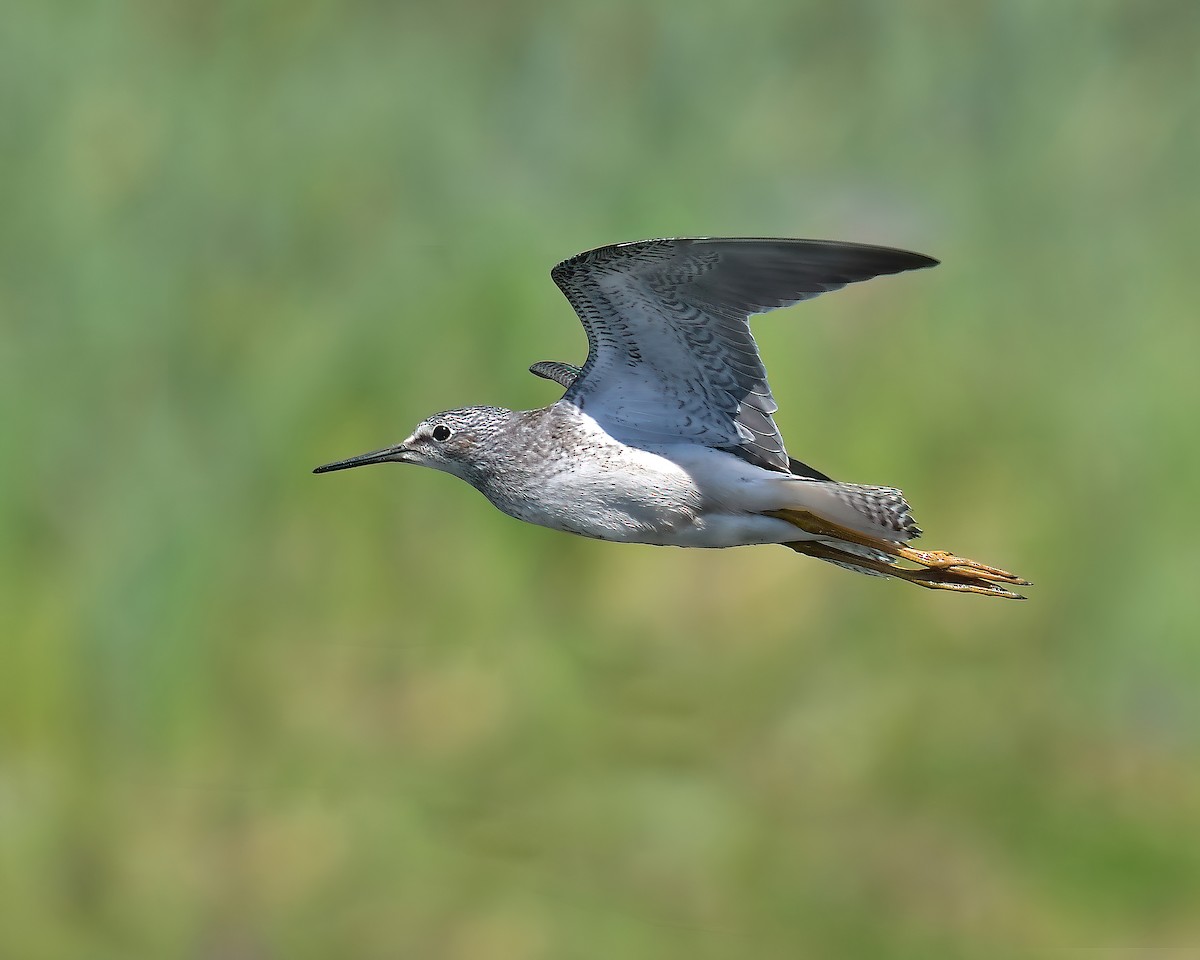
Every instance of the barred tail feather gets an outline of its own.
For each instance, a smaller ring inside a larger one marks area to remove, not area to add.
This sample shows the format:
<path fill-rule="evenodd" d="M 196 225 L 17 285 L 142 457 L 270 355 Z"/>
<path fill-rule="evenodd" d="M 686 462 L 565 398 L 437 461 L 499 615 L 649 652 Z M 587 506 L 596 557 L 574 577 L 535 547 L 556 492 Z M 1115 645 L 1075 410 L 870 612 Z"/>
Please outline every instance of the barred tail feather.
<path fill-rule="evenodd" d="M 910 507 L 900 490 L 893 487 L 805 480 L 799 480 L 789 484 L 789 493 L 794 507 L 808 511 L 863 534 L 903 543 L 920 536 L 921 531 L 912 516 Z"/>
<path fill-rule="evenodd" d="M 898 489 L 797 481 L 806 501 L 803 506 L 766 511 L 764 515 L 787 521 L 807 535 L 783 543 L 793 550 L 862 573 L 873 572 L 884 576 L 895 577 L 926 588 L 1017 599 L 1026 599 L 1009 589 L 1009 585 L 1026 585 L 1030 582 L 1007 571 L 944 551 L 918 550 L 903 542 L 920 534 Z M 901 566 L 897 560 L 907 560 L 916 566 Z"/>

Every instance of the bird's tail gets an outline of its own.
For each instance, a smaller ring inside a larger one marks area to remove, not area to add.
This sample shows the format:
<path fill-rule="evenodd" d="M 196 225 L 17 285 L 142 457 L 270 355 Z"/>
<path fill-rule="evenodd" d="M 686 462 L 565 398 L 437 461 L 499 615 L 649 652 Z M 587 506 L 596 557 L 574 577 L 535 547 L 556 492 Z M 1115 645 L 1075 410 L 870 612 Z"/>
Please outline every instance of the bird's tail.
<path fill-rule="evenodd" d="M 1007 571 L 943 551 L 918 550 L 906 544 L 921 533 L 901 492 L 895 488 L 827 482 L 796 480 L 789 495 L 793 503 L 781 509 L 766 511 L 766 515 L 787 521 L 805 534 L 784 544 L 797 551 L 860 573 L 895 577 L 929 588 L 1019 599 L 1025 599 L 1008 588 L 1012 585 L 1026 585 L 1030 582 Z M 915 564 L 917 568 L 900 566 L 900 559 Z"/>
<path fill-rule="evenodd" d="M 787 484 L 788 508 L 802 510 L 827 519 L 868 536 L 903 543 L 921 536 L 921 531 L 912 516 L 910 507 L 899 488 L 825 481 L 798 480 Z"/>

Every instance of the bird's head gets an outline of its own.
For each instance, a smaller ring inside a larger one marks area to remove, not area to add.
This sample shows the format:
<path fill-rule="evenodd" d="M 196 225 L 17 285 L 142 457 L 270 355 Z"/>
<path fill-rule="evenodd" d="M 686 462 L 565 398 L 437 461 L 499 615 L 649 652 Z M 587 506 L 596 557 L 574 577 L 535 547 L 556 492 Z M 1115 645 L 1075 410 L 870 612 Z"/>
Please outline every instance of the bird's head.
<path fill-rule="evenodd" d="M 323 473 L 371 464 L 391 462 L 416 464 L 440 470 L 474 483 L 482 470 L 486 470 L 495 439 L 510 422 L 514 412 L 502 408 L 486 406 L 474 406 L 443 411 L 420 422 L 408 438 L 395 445 L 318 467 L 312 472 Z"/>

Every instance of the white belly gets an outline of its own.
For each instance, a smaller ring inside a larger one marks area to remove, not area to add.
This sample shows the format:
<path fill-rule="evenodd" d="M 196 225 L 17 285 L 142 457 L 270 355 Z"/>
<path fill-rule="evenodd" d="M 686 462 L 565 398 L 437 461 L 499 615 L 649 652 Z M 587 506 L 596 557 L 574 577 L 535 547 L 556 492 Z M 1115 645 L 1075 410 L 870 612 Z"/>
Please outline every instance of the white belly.
<path fill-rule="evenodd" d="M 790 523 L 761 515 L 761 511 L 781 507 L 778 491 L 779 476 L 721 451 L 690 444 L 673 444 L 650 449 L 625 446 L 599 430 L 593 450 L 550 477 L 543 476 L 528 487 L 528 495 L 497 506 L 522 520 L 596 539 L 694 547 L 720 547 L 793 541 L 805 535 Z"/>

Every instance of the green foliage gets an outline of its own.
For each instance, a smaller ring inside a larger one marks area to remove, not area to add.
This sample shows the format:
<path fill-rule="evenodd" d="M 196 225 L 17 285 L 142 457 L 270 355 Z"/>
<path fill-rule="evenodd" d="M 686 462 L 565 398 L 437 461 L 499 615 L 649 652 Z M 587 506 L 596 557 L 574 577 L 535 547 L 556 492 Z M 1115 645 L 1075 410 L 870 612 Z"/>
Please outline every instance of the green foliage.
<path fill-rule="evenodd" d="M 960 958 L 1002 947 L 1038 957 L 1064 947 L 1185 947 L 1200 944 L 1200 760 L 1196 591 L 1197 386 L 1198 6 L 1071 1 L 1054 4 L 611 3 L 120 2 L 81 6 L 17 1 L 0 36 L 5 101 L 0 189 L 0 348 L 3 661 L 0 682 L 0 956 L 15 957 L 819 958 Z M 604 242 L 687 233 L 820 236 L 906 246 L 944 259 L 937 271 L 877 281 L 757 322 L 792 453 L 839 478 L 903 486 L 932 545 L 960 550 L 1034 579 L 1027 605 L 945 595 L 853 576 L 773 548 L 704 552 L 598 544 L 516 524 L 450 477 L 395 466 L 313 478 L 313 465 L 399 440 L 428 412 L 465 403 L 546 404 L 556 388 L 524 372 L 535 359 L 582 360 L 584 337 L 547 275 L 555 260 Z"/>

